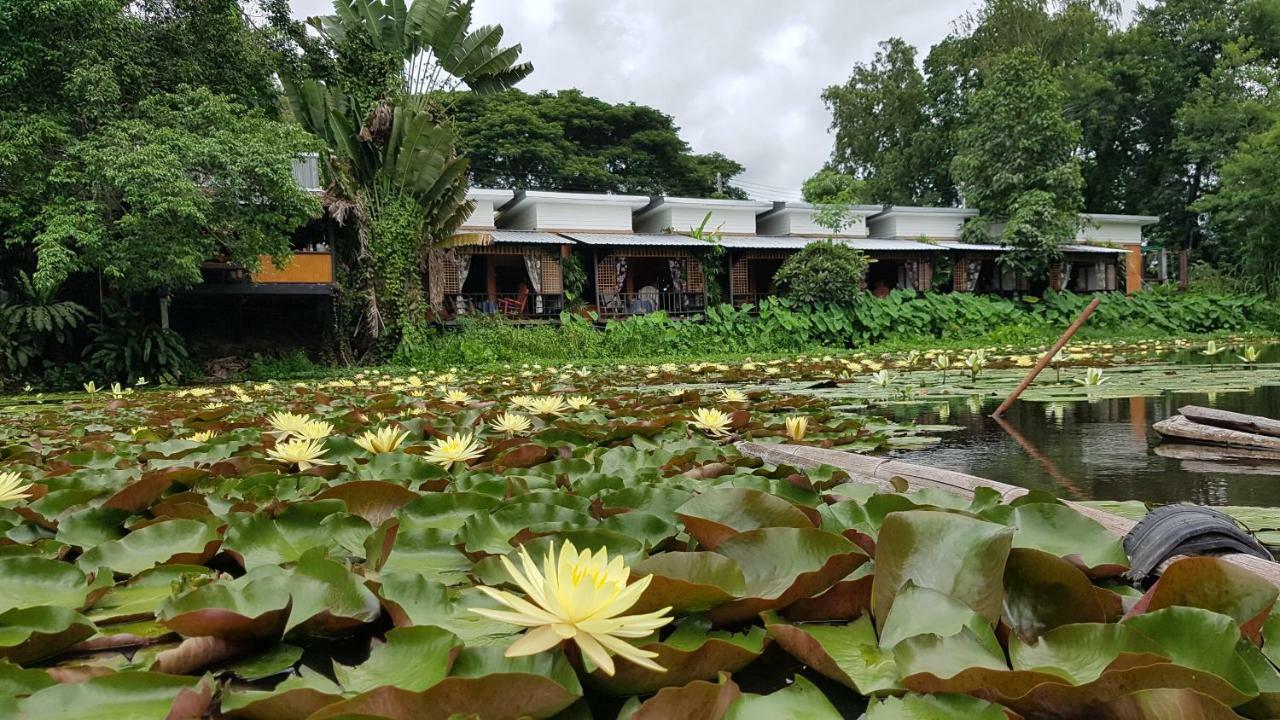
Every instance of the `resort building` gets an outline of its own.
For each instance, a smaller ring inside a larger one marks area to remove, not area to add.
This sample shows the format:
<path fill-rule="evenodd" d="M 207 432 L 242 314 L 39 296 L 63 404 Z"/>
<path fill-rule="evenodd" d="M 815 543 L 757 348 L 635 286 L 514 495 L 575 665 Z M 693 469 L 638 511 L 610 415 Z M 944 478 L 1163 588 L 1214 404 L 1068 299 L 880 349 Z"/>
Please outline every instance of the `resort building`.
<path fill-rule="evenodd" d="M 831 240 L 863 251 L 871 260 L 865 288 L 880 296 L 892 290 L 1019 294 L 1050 290 L 1136 292 L 1141 289 L 1143 228 L 1159 220 L 1148 216 L 1082 215 L 1079 237 L 1064 247 L 1064 257 L 1038 285 L 1003 267 L 998 258 L 1007 250 L 994 240 L 1001 228 L 993 227 L 991 243 L 965 242 L 963 227 L 979 214 L 975 209 L 862 206 L 845 207 L 836 232 L 828 230 L 830 211 L 805 203 L 502 190 L 477 188 L 467 194 L 476 207 L 447 250 L 439 254 L 423 277 L 433 298 L 442 299 L 440 321 L 448 323 L 469 315 L 498 315 L 521 322 L 554 321 L 566 307 L 566 274 L 579 277 L 586 305 L 604 318 L 661 311 L 678 316 L 704 312 L 712 295 L 741 308 L 777 293 L 774 276 L 786 259 L 812 242 Z M 269 298 L 272 309 L 291 304 L 314 305 L 321 320 L 334 286 L 333 238 L 337 228 L 326 218 L 298 231 L 291 260 L 278 269 L 265 257 L 258 272 L 248 272 L 217 257 L 204 264 L 205 283 L 181 296 L 179 306 L 226 306 L 230 318 L 242 317 L 254 298 Z M 297 160 L 293 174 L 301 187 L 319 194 L 322 182 L 315 156 Z"/>

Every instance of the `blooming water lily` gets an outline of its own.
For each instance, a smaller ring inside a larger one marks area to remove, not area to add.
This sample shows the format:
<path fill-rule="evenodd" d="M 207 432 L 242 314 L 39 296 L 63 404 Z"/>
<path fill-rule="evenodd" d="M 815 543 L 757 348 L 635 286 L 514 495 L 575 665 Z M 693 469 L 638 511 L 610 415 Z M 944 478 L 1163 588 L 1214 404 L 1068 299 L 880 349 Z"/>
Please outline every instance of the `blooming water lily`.
<path fill-rule="evenodd" d="M 504 610 L 472 608 L 472 612 L 487 618 L 530 629 L 506 650 L 506 657 L 527 656 L 551 649 L 571 639 L 587 658 L 611 677 L 615 672 L 614 655 L 651 670 L 662 672 L 666 670 L 652 661 L 658 654 L 638 648 L 626 640 L 644 638 L 671 622 L 670 607 L 644 614 L 627 616 L 622 614 L 636 604 L 652 580 L 652 574 L 629 584 L 631 572 L 620 555 L 610 558 L 606 549 L 578 551 L 571 541 L 565 541 L 558 554 L 554 547 L 548 550 L 540 570 L 522 545 L 519 551 L 522 570 L 503 555 L 500 560 L 513 582 L 527 595 L 527 599 L 482 585 L 479 590 L 508 609 Z"/>

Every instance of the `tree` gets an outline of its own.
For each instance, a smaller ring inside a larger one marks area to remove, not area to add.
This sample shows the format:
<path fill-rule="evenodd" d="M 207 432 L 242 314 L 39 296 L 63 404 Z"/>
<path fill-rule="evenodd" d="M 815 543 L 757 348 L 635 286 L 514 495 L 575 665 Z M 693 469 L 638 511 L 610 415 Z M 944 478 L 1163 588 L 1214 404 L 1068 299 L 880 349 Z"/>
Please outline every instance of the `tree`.
<path fill-rule="evenodd" d="M 1079 126 L 1065 117 L 1066 92 L 1045 63 L 1027 51 L 1014 51 L 996 61 L 971 101 L 966 121 L 957 136 L 957 152 L 952 168 L 967 204 L 980 210 L 982 217 L 965 230 L 967 235 L 981 235 L 1002 225 L 999 239 L 1012 251 L 1001 256 L 1001 261 L 1030 277 L 1044 277 L 1050 265 L 1062 257 L 1058 245 L 1073 237 L 1082 203 L 1082 177 L 1076 151 L 1080 136 Z"/>
<path fill-rule="evenodd" d="M 695 154 L 681 136 L 673 118 L 656 109 L 633 103 L 611 104 L 576 90 L 530 94 L 514 90 L 493 94 L 466 94 L 454 99 L 454 115 L 464 148 L 470 159 L 473 182 L 476 186 L 523 189 L 744 198 L 747 194 L 729 183 L 745 168 L 719 153 Z"/>
<path fill-rule="evenodd" d="M 804 200 L 816 206 L 814 218 L 817 224 L 838 234 L 849 226 L 854 219 L 852 212 L 852 206 L 859 204 L 866 191 L 866 183 L 851 176 L 829 168 L 825 168 L 806 180 L 802 187 Z"/>
<path fill-rule="evenodd" d="M 787 259 L 774 276 L 774 280 L 783 296 L 807 304 L 829 304 L 848 307 L 856 303 L 860 295 L 870 261 L 865 254 L 846 245 L 827 240 L 810 244 Z"/>
<path fill-rule="evenodd" d="M 349 221 L 355 231 L 336 248 L 346 294 L 347 336 L 358 339 L 352 349 L 360 356 L 371 350 L 389 354 L 403 338 L 411 341 L 424 329 L 428 302 L 424 301 L 420 269 L 425 261 L 439 272 L 439 255 L 431 251 L 455 242 L 454 234 L 475 207 L 467 199 L 467 160 L 461 154 L 447 99 L 465 86 L 476 92 L 500 92 L 527 76 L 533 67 L 518 62 L 521 46 L 502 47 L 503 30 L 495 25 L 471 30 L 472 1 L 464 0 L 382 0 L 335 0 L 336 15 L 311 20 L 323 43 L 301 51 L 325 56 L 286 64 L 282 70 L 290 104 L 301 125 L 323 141 L 322 160 L 327 171 L 329 210 L 337 219 Z"/>
<path fill-rule="evenodd" d="M 835 142 L 830 167 L 865 183 L 864 200 L 887 204 L 946 204 L 955 198 L 945 165 L 940 165 L 933 153 L 937 141 L 929 116 L 929 99 L 924 78 L 916 62 L 916 50 L 898 37 L 882 43 L 872 63 L 855 65 L 851 77 L 844 85 L 828 87 L 822 97 L 831 113 Z"/>
<path fill-rule="evenodd" d="M 1268 130 L 1248 138 L 1222 166 L 1220 184 L 1216 191 L 1199 201 L 1193 209 L 1209 214 L 1211 228 L 1237 239 L 1238 253 L 1229 260 L 1238 263 L 1245 272 L 1258 280 L 1271 296 L 1280 295 L 1280 193 L 1275 192 L 1280 185 L 1280 121 Z"/>
<path fill-rule="evenodd" d="M 260 254 L 286 255 L 289 236 L 319 208 L 292 182 L 292 156 L 309 145 L 305 135 L 278 120 L 279 108 L 268 52 L 234 0 L 13 0 L 0 4 L 0 271 L 32 271 L 38 291 L 48 294 L 75 272 L 99 272 L 119 292 L 163 291 L 200 282 L 199 263 L 223 252 L 252 266 Z"/>

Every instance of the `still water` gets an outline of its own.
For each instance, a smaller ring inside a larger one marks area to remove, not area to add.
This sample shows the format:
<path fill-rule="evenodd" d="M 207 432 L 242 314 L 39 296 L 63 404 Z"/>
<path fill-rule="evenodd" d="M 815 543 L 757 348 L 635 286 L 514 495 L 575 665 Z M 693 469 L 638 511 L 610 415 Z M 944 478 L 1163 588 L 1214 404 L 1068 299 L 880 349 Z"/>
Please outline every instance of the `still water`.
<path fill-rule="evenodd" d="M 892 419 L 925 423 L 948 423 L 964 429 L 944 435 L 940 446 L 898 454 L 901 460 L 967 473 L 1032 489 L 1044 489 L 1066 499 L 1139 500 L 1155 503 L 1188 502 L 1210 505 L 1280 506 L 1280 462 L 1253 461 L 1239 464 L 1168 457 L 1156 453 L 1160 440 L 1150 425 L 1177 413 L 1179 406 L 1198 405 L 1280 419 L 1280 387 L 1262 387 L 1250 391 L 1212 394 L 1177 392 L 1158 397 L 1114 399 L 1069 403 L 1018 402 L 1004 417 L 1004 427 L 988 416 L 1000 402 L 997 398 L 981 405 L 953 401 L 945 410 L 936 404 L 886 406 L 876 411 Z"/>

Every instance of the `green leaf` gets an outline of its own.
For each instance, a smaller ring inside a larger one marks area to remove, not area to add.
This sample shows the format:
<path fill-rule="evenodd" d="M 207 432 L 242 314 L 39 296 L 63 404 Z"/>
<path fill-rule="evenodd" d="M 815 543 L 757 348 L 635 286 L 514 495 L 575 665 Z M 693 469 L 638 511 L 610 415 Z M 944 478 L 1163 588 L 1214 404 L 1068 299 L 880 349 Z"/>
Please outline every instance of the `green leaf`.
<path fill-rule="evenodd" d="M 198 678 L 147 672 L 123 672 L 76 683 L 57 685 L 40 691 L 20 702 L 19 707 L 26 717 L 44 720 L 166 720 L 183 691 L 195 691 L 205 682 Z"/>
<path fill-rule="evenodd" d="M 1013 543 L 1013 547 L 1038 549 L 1071 560 L 1096 577 L 1119 574 L 1128 568 L 1128 559 L 1122 547 L 1120 538 L 1095 521 L 1064 505 L 1044 503 L 1031 503 L 1014 508 L 1009 523 L 1018 528 Z"/>
<path fill-rule="evenodd" d="M 457 636 L 437 627 L 424 626 L 393 629 L 386 634 L 385 642 L 374 646 L 368 659 L 354 668 L 339 664 L 334 666 L 335 677 L 348 694 L 358 694 L 384 686 L 392 686 L 411 691 L 425 690 L 447 676 L 461 643 Z"/>
<path fill-rule="evenodd" d="M 82 555 L 78 562 L 82 569 L 110 568 L 118 573 L 135 574 L 160 564 L 199 562 L 212 553 L 218 538 L 216 530 L 207 523 L 198 520 L 176 519 L 156 523 L 132 532 L 120 539 L 99 544 Z"/>
<path fill-rule="evenodd" d="M 757 490 L 732 487 L 710 489 L 696 495 L 676 510 L 676 515 L 684 524 L 689 533 L 706 549 L 713 550 L 723 541 L 739 533 L 760 528 L 773 527 L 812 528 L 813 524 L 805 514 L 789 502 Z"/>
<path fill-rule="evenodd" d="M 806 624 L 790 625 L 773 614 L 766 614 L 766 626 L 769 632 L 788 653 L 823 675 L 852 688 L 862 695 L 871 695 L 900 689 L 898 668 L 892 654 L 881 650 L 870 616 L 864 615 L 848 625 Z"/>
<path fill-rule="evenodd" d="M 783 689 L 767 695 L 744 694 L 731 706 L 724 720 L 774 720 L 785 717 L 789 720 L 841 720 L 841 715 L 819 689 L 808 680 L 798 676 L 793 684 Z"/>
<path fill-rule="evenodd" d="M 892 513 L 886 517 L 877 539 L 875 579 L 872 590 L 872 613 L 881 629 L 888 617 L 897 593 L 909 582 L 947 595 L 965 604 L 994 624 L 1000 616 L 1003 593 L 1003 573 L 1013 537 L 1013 530 L 957 514 L 919 510 Z"/>
<path fill-rule="evenodd" d="M 24 608 L 48 605 L 78 609 L 84 604 L 90 589 L 84 573 L 71 563 L 35 557 L 0 558 L 0 613 L 15 608 Z"/>
<path fill-rule="evenodd" d="M 1006 720 L 1007 716 L 1000 707 L 978 698 L 961 695 L 923 695 L 910 693 L 900 698 L 891 697 L 880 701 L 873 700 L 868 707 L 867 720 Z"/>

